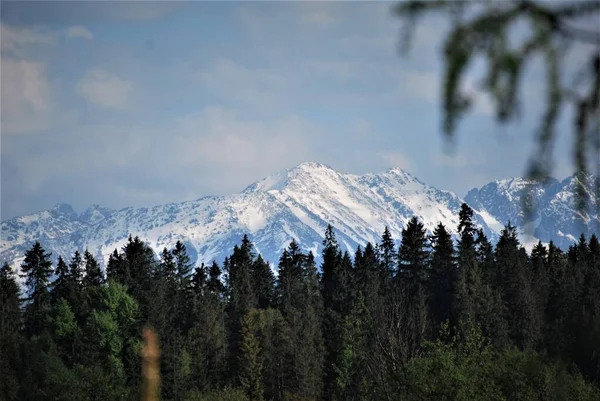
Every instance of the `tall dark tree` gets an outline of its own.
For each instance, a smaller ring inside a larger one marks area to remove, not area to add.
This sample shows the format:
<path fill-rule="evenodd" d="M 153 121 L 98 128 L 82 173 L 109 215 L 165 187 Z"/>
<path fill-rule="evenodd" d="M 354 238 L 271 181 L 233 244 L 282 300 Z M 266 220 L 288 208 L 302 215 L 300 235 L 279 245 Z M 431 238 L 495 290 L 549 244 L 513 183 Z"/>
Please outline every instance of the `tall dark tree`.
<path fill-rule="evenodd" d="M 110 255 L 107 265 L 107 279 L 124 284 L 129 283 L 131 279 L 131 275 L 123 254 L 119 252 L 116 248 Z"/>
<path fill-rule="evenodd" d="M 70 284 L 71 278 L 69 268 L 62 257 L 63 256 L 58 256 L 57 263 L 55 271 L 56 278 L 52 284 L 52 297 L 54 301 L 58 301 L 63 299 L 67 299 L 69 294 Z"/>
<path fill-rule="evenodd" d="M 36 242 L 25 254 L 25 258 L 21 266 L 22 277 L 24 277 L 27 290 L 27 295 L 25 299 L 27 317 L 25 322 L 27 334 L 31 335 L 40 333 L 46 322 L 44 316 L 48 311 L 50 298 L 49 289 L 50 278 L 53 272 L 52 263 L 50 259 L 51 253 L 46 253 L 40 243 Z"/>
<path fill-rule="evenodd" d="M 395 249 L 394 241 L 389 230 L 387 226 L 386 226 L 383 233 L 381 238 L 381 242 L 379 243 L 380 259 L 384 269 L 389 272 L 390 276 L 392 276 L 394 272 L 396 267 L 397 257 L 397 253 Z"/>
<path fill-rule="evenodd" d="M 185 245 L 181 241 L 177 241 L 175 246 L 172 252 L 174 258 L 176 269 L 176 274 L 178 278 L 179 284 L 179 288 L 186 292 L 190 284 L 190 275 L 192 274 L 193 268 L 190 258 L 188 254 Z"/>
<path fill-rule="evenodd" d="M 83 288 L 94 288 L 99 286 L 104 283 L 104 276 L 100 266 L 97 261 L 91 253 L 87 249 L 84 253 L 85 271 L 85 275 L 83 279 Z"/>
<path fill-rule="evenodd" d="M 69 274 L 74 285 L 78 287 L 82 285 L 83 281 L 84 271 L 84 265 L 82 257 L 79 251 L 75 251 L 69 265 Z"/>
<path fill-rule="evenodd" d="M 256 294 L 257 305 L 259 309 L 266 309 L 274 304 L 275 292 L 275 278 L 270 266 L 269 263 L 264 260 L 261 255 L 259 255 L 252 264 L 251 270 L 252 280 L 252 284 Z"/>
<path fill-rule="evenodd" d="M 460 210 L 459 215 L 458 233 L 459 237 L 457 253 L 458 271 L 457 292 L 456 290 L 455 316 L 456 322 L 462 319 L 466 319 L 470 316 L 476 323 L 481 324 L 483 311 L 483 303 L 485 302 L 484 281 L 483 273 L 478 262 L 477 254 L 475 246 L 475 241 L 476 227 L 473 221 L 473 211 L 467 204 L 463 203 Z"/>
<path fill-rule="evenodd" d="M 432 333 L 435 335 L 439 330 L 442 323 L 450 320 L 452 311 L 454 310 L 453 303 L 455 299 L 455 294 L 457 282 L 457 268 L 456 266 L 454 246 L 451 234 L 442 223 L 439 223 L 433 233 L 432 242 L 431 272 L 428 286 L 431 295 L 430 300 L 430 308 L 433 322 Z"/>
<path fill-rule="evenodd" d="M 405 280 L 412 286 L 417 285 L 423 285 L 428 278 L 428 261 L 429 253 L 427 249 L 427 236 L 422 222 L 416 217 L 412 217 L 402 231 L 402 239 L 398 254 L 398 278 Z"/>
<path fill-rule="evenodd" d="M 208 282 L 207 284 L 209 291 L 219 296 L 223 295 L 224 287 L 221 278 L 222 271 L 218 264 L 214 260 L 208 270 Z"/>
<path fill-rule="evenodd" d="M 21 327 L 21 314 L 19 300 L 20 290 L 14 273 L 6 261 L 0 269 L 0 378 L 0 399 L 9 401 L 17 400 L 18 386 L 18 376 L 19 354 L 18 350 L 19 338 L 19 330 Z"/>
<path fill-rule="evenodd" d="M 429 293 L 427 284 L 429 280 L 429 259 L 428 242 L 425 228 L 418 218 L 412 217 L 402 232 L 402 238 L 398 254 L 398 274 L 396 278 L 396 291 L 397 301 L 401 307 L 400 312 L 405 325 L 407 334 L 410 338 L 409 353 L 416 353 L 429 331 L 428 301 Z"/>
<path fill-rule="evenodd" d="M 496 247 L 496 261 L 499 281 L 497 283 L 502 289 L 502 298 L 508 313 L 507 319 L 512 339 L 518 347 L 524 348 L 536 346 L 540 340 L 541 330 L 541 318 L 537 304 L 536 295 L 532 286 L 532 276 L 528 258 L 520 246 L 517 234 L 516 228 L 509 223 L 503 230 L 500 238 Z"/>
<path fill-rule="evenodd" d="M 0 269 L 0 338 L 7 338 L 15 335 L 20 327 L 20 311 L 19 302 L 20 290 L 16 279 L 16 275 L 6 261 Z"/>

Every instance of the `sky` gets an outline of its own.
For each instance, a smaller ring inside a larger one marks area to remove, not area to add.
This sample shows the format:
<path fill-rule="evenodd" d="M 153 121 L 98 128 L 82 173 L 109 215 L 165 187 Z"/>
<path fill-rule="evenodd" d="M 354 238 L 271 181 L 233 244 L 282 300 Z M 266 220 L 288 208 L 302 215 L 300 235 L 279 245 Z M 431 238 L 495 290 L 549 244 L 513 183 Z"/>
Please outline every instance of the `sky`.
<path fill-rule="evenodd" d="M 153 205 L 235 193 L 263 177 L 308 160 L 323 163 L 341 172 L 360 174 L 399 166 L 429 184 L 464 196 L 468 190 L 494 180 L 524 174 L 544 100 L 543 78 L 535 69 L 523 79 L 528 85 L 522 94 L 523 118 L 507 127 L 495 124 L 491 101 L 475 89 L 483 68 L 475 63 L 464 84 L 478 99 L 474 111 L 460 123 L 453 153 L 447 153 L 442 132 L 441 100 L 442 46 L 450 25 L 445 17 L 425 18 L 416 30 L 411 50 L 406 56 L 399 52 L 401 20 L 393 15 L 391 2 L 141 2 L 45 2 L 3 2 L 1 26 L 1 220 L 50 208 L 63 201 L 81 212 L 93 204 L 114 208 Z M 563 178 L 573 172 L 569 140 L 556 144 L 554 177 Z M 561 118 L 560 130 L 568 130 L 569 117 Z"/>

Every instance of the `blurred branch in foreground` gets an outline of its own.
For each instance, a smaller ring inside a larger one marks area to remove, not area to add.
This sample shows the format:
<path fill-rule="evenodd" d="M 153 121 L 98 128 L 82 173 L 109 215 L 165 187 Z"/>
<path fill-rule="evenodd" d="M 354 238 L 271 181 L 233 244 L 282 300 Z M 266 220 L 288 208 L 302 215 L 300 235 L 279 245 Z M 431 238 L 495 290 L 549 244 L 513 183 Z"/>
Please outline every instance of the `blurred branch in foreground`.
<path fill-rule="evenodd" d="M 142 401 L 159 401 L 160 383 L 160 377 L 159 362 L 160 352 L 156 332 L 150 327 L 144 327 L 144 346 L 142 350 L 142 366 L 143 386 Z"/>
<path fill-rule="evenodd" d="M 450 141 L 453 137 L 459 121 L 472 106 L 472 98 L 462 90 L 461 83 L 471 62 L 477 57 L 483 57 L 487 63 L 487 72 L 480 89 L 490 95 L 495 105 L 496 120 L 501 124 L 518 118 L 520 110 L 519 91 L 526 63 L 537 56 L 542 57 L 546 71 L 546 105 L 537 133 L 537 147 L 531 156 L 527 173 L 528 178 L 540 182 L 552 173 L 553 158 L 552 153 L 556 137 L 556 126 L 560 112 L 566 106 L 573 107 L 573 159 L 580 183 L 576 192 L 577 207 L 581 212 L 586 208 L 585 180 L 589 179 L 590 166 L 596 164 L 595 198 L 600 200 L 600 101 L 600 0 L 554 1 L 513 0 L 503 1 L 475 0 L 458 1 L 448 0 L 412 0 L 399 3 L 394 10 L 404 20 L 402 44 L 404 52 L 408 51 L 417 20 L 425 14 L 440 12 L 448 13 L 453 25 L 444 43 L 443 116 L 443 132 Z M 584 62 L 565 56 L 567 50 L 572 49 L 575 44 L 585 51 Z M 516 24 L 526 22 L 530 30 L 516 41 L 508 35 L 515 32 Z"/>

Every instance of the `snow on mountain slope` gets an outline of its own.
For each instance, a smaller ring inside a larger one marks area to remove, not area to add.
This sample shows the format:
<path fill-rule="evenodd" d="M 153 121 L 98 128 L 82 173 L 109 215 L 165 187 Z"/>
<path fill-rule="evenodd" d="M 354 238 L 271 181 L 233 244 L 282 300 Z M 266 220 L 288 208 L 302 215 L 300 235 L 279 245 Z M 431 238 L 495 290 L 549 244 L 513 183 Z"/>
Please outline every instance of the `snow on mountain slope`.
<path fill-rule="evenodd" d="M 73 251 L 88 249 L 105 264 L 109 254 L 125 244 L 129 235 L 137 235 L 158 253 L 165 247 L 171 248 L 178 239 L 184 242 L 193 261 L 197 263 L 223 260 L 246 232 L 264 258 L 276 265 L 282 249 L 294 238 L 305 250 L 311 250 L 318 257 L 327 224 L 333 224 L 339 242 L 345 250 L 353 252 L 358 244 L 364 245 L 368 241 L 376 243 L 387 224 L 395 240 L 399 240 L 406 223 L 413 215 L 418 216 L 430 232 L 440 221 L 453 231 L 458 223 L 458 214 L 462 200 L 453 193 L 432 188 L 398 167 L 381 173 L 360 175 L 344 174 L 318 163 L 303 163 L 293 168 L 284 170 L 254 183 L 238 194 L 216 197 L 206 197 L 191 201 L 162 205 L 149 208 L 129 208 L 114 210 L 93 206 L 79 215 L 69 205 L 58 205 L 54 209 L 2 222 L 1 233 L 0 261 L 6 260 L 18 266 L 24 253 L 35 240 L 40 240 L 47 251 L 69 258 Z M 496 240 L 505 220 L 503 216 L 482 207 L 478 207 L 483 211 L 475 214 L 475 220 L 492 240 Z M 567 230 L 562 232 L 578 236 Z M 486 203 L 480 199 L 480 206 Z"/>
<path fill-rule="evenodd" d="M 587 208 L 586 212 L 582 213 L 577 210 L 575 194 L 579 178 L 574 175 L 560 181 L 549 179 L 542 183 L 536 183 L 520 178 L 494 181 L 480 188 L 469 191 L 465 199 L 468 204 L 483 215 L 488 214 L 502 222 L 510 222 L 520 228 L 523 239 L 529 234 L 530 238 L 530 244 L 539 240 L 546 242 L 553 240 L 557 246 L 565 249 L 579 238 L 582 233 L 589 238 L 593 233 L 600 234 L 600 217 L 598 213 L 600 202 L 595 194 L 594 187 L 600 178 L 588 174 L 584 179 L 585 197 Z M 520 207 L 526 195 L 535 207 L 531 216 L 527 218 Z"/>

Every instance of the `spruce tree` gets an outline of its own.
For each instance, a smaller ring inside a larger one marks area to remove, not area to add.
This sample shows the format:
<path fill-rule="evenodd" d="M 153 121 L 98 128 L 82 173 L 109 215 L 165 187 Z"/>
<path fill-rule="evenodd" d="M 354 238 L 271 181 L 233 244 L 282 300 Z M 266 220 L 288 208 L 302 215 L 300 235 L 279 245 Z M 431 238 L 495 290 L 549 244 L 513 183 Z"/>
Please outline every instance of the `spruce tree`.
<path fill-rule="evenodd" d="M 412 217 L 402 231 L 402 237 L 401 244 L 398 251 L 398 277 L 412 287 L 418 285 L 423 285 L 428 279 L 428 261 L 429 253 L 427 249 L 427 236 L 422 222 L 416 217 Z"/>
<path fill-rule="evenodd" d="M 459 237 L 457 253 L 458 269 L 458 276 L 455 307 L 455 323 L 470 316 L 476 323 L 481 324 L 483 304 L 485 300 L 484 289 L 484 277 L 478 262 L 475 244 L 475 238 L 476 228 L 473 222 L 473 210 L 467 205 L 463 203 L 460 210 L 459 215 L 458 233 Z"/>
<path fill-rule="evenodd" d="M 264 356 L 261 347 L 259 335 L 259 331 L 261 328 L 261 315 L 259 311 L 251 308 L 243 318 L 241 329 L 241 340 L 239 356 L 239 360 L 240 372 L 238 377 L 239 383 L 247 395 L 251 400 L 262 401 L 264 397 L 263 372 L 264 366 Z"/>
<path fill-rule="evenodd" d="M 94 288 L 101 286 L 104 282 L 104 276 L 100 267 L 98 263 L 92 254 L 86 249 L 84 253 L 85 275 L 83 279 L 83 287 L 87 289 Z"/>
<path fill-rule="evenodd" d="M 415 353 L 429 331 L 428 301 L 429 297 L 427 285 L 429 278 L 429 255 L 426 232 L 423 225 L 418 218 L 414 217 L 409 220 L 406 228 L 402 232 L 402 238 L 398 254 L 398 274 L 396 278 L 396 293 L 399 299 L 405 327 L 410 338 L 409 353 Z"/>
<path fill-rule="evenodd" d="M 6 261 L 0 269 L 0 338 L 9 338 L 14 339 L 13 335 L 16 335 L 20 327 L 20 312 L 19 301 L 20 291 L 19 286 L 16 280 L 15 274 Z"/>
<path fill-rule="evenodd" d="M 381 240 L 379 244 L 380 258 L 382 264 L 385 271 L 389 272 L 390 277 L 393 276 L 396 266 L 397 254 L 395 250 L 395 245 L 392 237 L 387 226 L 386 226 L 382 235 Z"/>
<path fill-rule="evenodd" d="M 46 322 L 45 315 L 48 311 L 50 298 L 49 287 L 49 283 L 53 270 L 50 258 L 51 254 L 46 252 L 38 241 L 25 254 L 25 258 L 21 266 L 22 277 L 24 277 L 27 290 L 27 295 L 24 300 L 26 303 L 26 317 L 25 322 L 27 335 L 39 334 L 44 327 Z"/>
<path fill-rule="evenodd" d="M 0 269 L 0 382 L 0 399 L 10 401 L 17 400 L 18 389 L 18 372 L 20 356 L 19 353 L 19 330 L 21 326 L 21 313 L 19 303 L 20 290 L 14 273 L 6 261 Z"/>
<path fill-rule="evenodd" d="M 451 234 L 442 223 L 439 223 L 434 230 L 432 238 L 432 247 L 431 272 L 428 286 L 431 295 L 430 302 L 430 307 L 433 323 L 433 334 L 436 335 L 440 328 L 442 323 L 450 320 L 451 314 L 454 309 L 453 303 L 455 299 L 455 294 L 457 282 L 457 270 L 455 260 L 455 255 L 454 246 Z"/>
<path fill-rule="evenodd" d="M 503 230 L 500 238 L 496 247 L 496 260 L 499 277 L 499 284 L 502 289 L 502 298 L 508 313 L 507 319 L 512 339 L 519 348 L 535 347 L 540 339 L 541 327 L 541 318 L 532 284 L 531 269 L 528 258 L 520 246 L 515 227 L 509 223 Z"/>
<path fill-rule="evenodd" d="M 69 274 L 73 282 L 77 286 L 81 286 L 83 282 L 84 270 L 84 266 L 81 254 L 77 251 L 75 251 L 69 265 Z"/>
<path fill-rule="evenodd" d="M 259 309 L 266 309 L 274 304 L 275 280 L 273 273 L 269 264 L 263 259 L 261 255 L 258 256 L 251 266 L 252 284 L 256 294 L 257 305 Z"/>
<path fill-rule="evenodd" d="M 58 256 L 57 263 L 55 271 L 56 278 L 52 285 L 52 298 L 54 302 L 56 302 L 63 299 L 67 299 L 69 294 L 71 277 L 70 274 L 69 269 L 62 256 Z"/>

